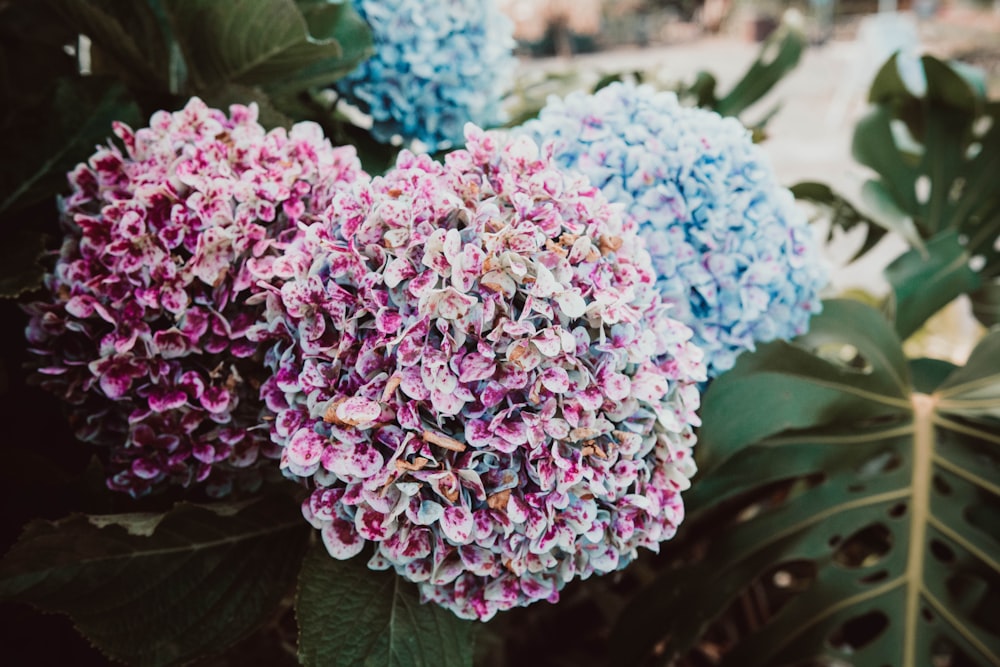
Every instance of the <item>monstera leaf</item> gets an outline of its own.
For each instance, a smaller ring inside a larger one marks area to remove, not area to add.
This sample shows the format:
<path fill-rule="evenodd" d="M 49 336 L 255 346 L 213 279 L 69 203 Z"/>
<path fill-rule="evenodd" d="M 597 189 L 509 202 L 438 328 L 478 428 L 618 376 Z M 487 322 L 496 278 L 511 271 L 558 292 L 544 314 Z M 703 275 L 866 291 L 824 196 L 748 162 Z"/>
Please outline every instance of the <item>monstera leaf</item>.
<path fill-rule="evenodd" d="M 777 341 L 741 358 L 734 369 L 716 380 L 705 396 L 699 447 L 701 471 L 687 497 L 690 524 L 706 535 L 704 551 L 662 575 L 625 609 L 613 634 L 613 651 L 626 664 L 635 664 L 652 650 L 666 659 L 697 644 L 707 629 L 740 595 L 751 588 L 771 602 L 736 644 L 722 648 L 722 666 L 833 664 L 861 667 L 1000 664 L 1000 522 L 1000 330 L 985 337 L 963 369 L 930 360 L 909 365 L 891 328 L 878 312 L 856 301 L 831 301 L 813 322 L 812 332 L 792 344 Z M 741 512 L 720 522 L 718 508 L 735 503 Z"/>
<path fill-rule="evenodd" d="M 853 153 L 858 161 L 876 171 L 887 198 L 914 221 L 922 239 L 941 240 L 951 234 L 960 239 L 967 258 L 983 285 L 995 284 L 1000 275 L 1000 191 L 996 187 L 996 174 L 1000 172 L 1000 101 L 985 99 L 980 88 L 963 72 L 927 55 L 920 61 L 926 80 L 926 92 L 918 96 L 904 84 L 894 56 L 879 72 L 871 88 L 872 111 L 859 122 L 853 138 Z M 975 290 L 980 282 L 951 281 L 950 298 Z M 992 317 L 985 315 L 981 321 L 988 326 L 997 322 L 995 312 Z M 946 261 L 943 256 L 923 258 L 930 264 Z M 947 242 L 941 241 L 938 245 L 948 255 Z M 987 312 L 989 307 L 977 309 L 977 315 Z"/>

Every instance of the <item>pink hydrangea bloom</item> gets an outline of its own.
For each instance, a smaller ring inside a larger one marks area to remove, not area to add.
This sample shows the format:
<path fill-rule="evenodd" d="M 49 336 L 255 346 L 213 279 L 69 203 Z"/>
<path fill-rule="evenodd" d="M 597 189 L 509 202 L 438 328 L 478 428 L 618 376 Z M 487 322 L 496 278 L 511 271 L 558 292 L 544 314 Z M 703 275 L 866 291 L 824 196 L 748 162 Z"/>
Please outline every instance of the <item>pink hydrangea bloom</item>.
<path fill-rule="evenodd" d="M 252 468 L 259 457 L 274 458 L 278 452 L 262 426 L 259 393 L 263 354 L 246 335 L 262 308 L 244 304 L 266 282 L 279 283 L 299 268 L 281 252 L 314 210 L 325 210 L 337 190 L 365 177 L 352 147 L 333 148 L 312 122 L 267 132 L 257 121 L 257 107 L 232 106 L 229 116 L 194 98 L 178 113 L 154 113 L 149 127 L 135 131 L 120 123 L 113 127 L 125 150 L 111 143 L 68 174 L 72 193 L 61 202 L 66 237 L 52 273 L 45 277 L 51 300 L 30 304 L 27 337 L 39 360 L 43 384 L 74 405 L 70 413 L 79 437 L 110 445 L 108 486 L 138 496 L 163 483 L 206 482 L 210 491 L 224 494 L 233 476 L 226 472 Z"/>
<path fill-rule="evenodd" d="M 267 316 L 254 335 L 279 339 L 267 355 L 274 372 L 261 393 L 276 415 L 274 433 L 286 474 L 309 480 L 313 490 L 302 509 L 334 558 L 353 558 L 369 541 L 377 547 L 369 567 L 390 568 L 419 585 L 422 595 L 465 617 L 485 620 L 502 610 L 540 600 L 555 601 L 568 580 L 621 569 L 644 547 L 654 550 L 674 533 L 683 516 L 681 495 L 695 469 L 692 459 L 699 382 L 706 378 L 701 351 L 689 342 L 690 330 L 665 315 L 650 260 L 635 232 L 583 177 L 564 174 L 528 137 L 513 138 L 466 127 L 467 149 L 449 153 L 444 164 L 403 151 L 394 169 L 362 189 L 337 194 L 324 219 L 307 228 L 301 248 L 314 259 L 309 267 L 267 294 Z"/>

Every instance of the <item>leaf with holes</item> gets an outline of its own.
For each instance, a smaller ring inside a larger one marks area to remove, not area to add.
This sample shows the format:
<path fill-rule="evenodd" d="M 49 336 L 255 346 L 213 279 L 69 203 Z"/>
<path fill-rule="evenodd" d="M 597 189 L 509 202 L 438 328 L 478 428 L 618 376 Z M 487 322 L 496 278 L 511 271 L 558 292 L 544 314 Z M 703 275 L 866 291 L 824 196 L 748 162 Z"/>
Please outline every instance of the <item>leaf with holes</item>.
<path fill-rule="evenodd" d="M 415 587 L 390 571 L 380 572 L 369 570 L 361 559 L 343 561 L 332 558 L 321 544 L 316 543 L 308 553 L 300 575 L 296 611 L 299 627 L 299 656 L 302 664 L 328 667 L 360 665 L 384 665 L 394 667 L 461 667 L 472 664 L 474 623 L 459 618 L 436 604 L 421 604 Z"/>
<path fill-rule="evenodd" d="M 853 152 L 856 160 L 878 172 L 882 188 L 897 208 L 912 217 L 922 237 L 928 239 L 948 230 L 959 234 L 970 257 L 981 257 L 980 273 L 986 280 L 1000 275 L 1000 247 L 995 243 L 1000 231 L 1000 190 L 995 187 L 996 175 L 1000 170 L 1000 101 L 984 99 L 980 91 L 958 70 L 930 56 L 920 59 L 928 87 L 923 97 L 913 94 L 901 80 L 895 55 L 879 70 L 869 96 L 875 107 L 857 125 L 853 140 Z"/>
<path fill-rule="evenodd" d="M 281 600 L 291 591 L 309 533 L 296 502 L 284 496 L 272 496 L 244 505 L 199 506 L 182 503 L 164 515 L 74 516 L 57 522 L 34 520 L 0 563 L 0 600 L 29 603 L 43 610 L 69 614 L 82 634 L 107 655 L 131 665 L 173 665 L 222 650 L 273 617 Z"/>
<path fill-rule="evenodd" d="M 946 364 L 921 363 L 917 375 L 925 393 L 918 391 L 895 333 L 876 311 L 858 302 L 830 301 L 812 324 L 812 332 L 791 344 L 775 342 L 741 358 L 734 369 L 716 380 L 704 397 L 699 448 L 702 470 L 686 498 L 690 522 L 706 533 L 704 553 L 668 571 L 635 598 L 618 620 L 611 646 L 624 664 L 635 664 L 656 647 L 658 654 L 669 656 L 689 649 L 741 595 L 750 590 L 759 599 L 738 642 L 730 638 L 719 665 L 746 667 L 830 663 L 867 667 L 949 664 L 1000 664 L 1000 628 L 995 611 L 1000 590 L 1000 527 L 997 522 L 1000 501 L 1000 331 L 984 339 L 965 368 L 952 371 Z M 722 522 L 717 509 L 733 502 L 741 511 Z"/>
<path fill-rule="evenodd" d="M 833 239 L 834 228 L 838 228 L 846 232 L 863 225 L 867 228 L 863 244 L 850 260 L 855 260 L 873 249 L 884 237 L 887 232 L 893 232 L 901 236 L 923 255 L 927 254 L 923 241 L 911 218 L 896 206 L 880 181 L 868 180 L 861 186 L 859 202 L 853 202 L 844 196 L 835 192 L 827 185 L 816 182 L 802 182 L 790 187 L 791 191 L 799 201 L 804 201 L 825 209 L 831 223 L 827 237 L 828 241 Z"/>

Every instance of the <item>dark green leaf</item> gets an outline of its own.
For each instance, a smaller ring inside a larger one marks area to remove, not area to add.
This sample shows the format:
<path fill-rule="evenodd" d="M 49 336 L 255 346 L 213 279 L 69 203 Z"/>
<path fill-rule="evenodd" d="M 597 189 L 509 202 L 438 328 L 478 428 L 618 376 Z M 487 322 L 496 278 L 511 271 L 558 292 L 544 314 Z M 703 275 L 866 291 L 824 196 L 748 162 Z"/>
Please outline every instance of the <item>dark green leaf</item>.
<path fill-rule="evenodd" d="M 705 108 L 714 108 L 719 103 L 716 93 L 717 79 L 709 72 L 701 71 L 696 76 L 695 81 L 683 92 L 693 97 L 697 106 Z"/>
<path fill-rule="evenodd" d="M 852 151 L 855 159 L 878 172 L 886 189 L 901 209 L 912 213 L 920 208 L 916 197 L 915 184 L 920 172 L 914 163 L 918 158 L 905 153 L 896 145 L 891 128 L 892 117 L 888 108 L 880 106 L 874 108 L 858 122 L 853 137 Z"/>
<path fill-rule="evenodd" d="M 49 93 L 54 80 L 59 77 L 76 75 L 77 65 L 75 58 L 64 50 L 65 45 L 74 43 L 78 36 L 73 30 L 52 18 L 41 2 L 17 2 L 0 5 L 0 99 L 4 100 L 0 113 L 0 129 L 7 138 L 21 110 L 39 105 Z"/>
<path fill-rule="evenodd" d="M 0 213 L 49 197 L 66 187 L 66 172 L 89 157 L 97 144 L 104 143 L 111 134 L 111 124 L 115 119 L 134 125 L 141 121 L 139 110 L 121 85 L 102 78 L 88 77 L 80 79 L 62 79 L 57 81 L 50 101 L 41 108 L 26 111 L 22 120 L 23 131 L 11 136 L 5 147 L 8 152 L 7 159 L 0 163 L 0 180 L 5 194 L 0 202 Z"/>
<path fill-rule="evenodd" d="M 923 241 L 910 216 L 898 206 L 880 181 L 869 179 L 862 186 L 860 194 L 864 212 L 870 220 L 887 231 L 894 232 L 902 237 L 912 247 L 923 252 Z"/>
<path fill-rule="evenodd" d="M 971 256 L 983 256 L 984 266 L 980 271 L 986 277 L 1000 275 L 1000 251 L 992 245 L 1000 232 L 1000 191 L 995 186 L 995 175 L 1000 169 L 1000 102 L 983 100 L 980 93 L 960 70 L 927 56 L 920 61 L 928 82 L 925 96 L 918 98 L 903 85 L 894 57 L 879 71 L 871 90 L 871 99 L 877 106 L 858 123 L 853 140 L 853 151 L 857 160 L 878 172 L 884 192 L 902 212 L 911 217 L 923 238 L 930 238 L 946 230 L 954 230 L 969 240 L 965 244 Z"/>
<path fill-rule="evenodd" d="M 90 38 L 95 55 L 101 58 L 105 66 L 94 71 L 99 74 L 114 74 L 137 88 L 164 90 L 168 83 L 168 49 L 155 14 L 146 1 L 120 2 L 116 0 L 46 0 L 71 26 Z"/>
<path fill-rule="evenodd" d="M 866 234 L 864 242 L 852 258 L 852 261 L 866 254 L 885 236 L 887 229 L 876 224 L 845 197 L 832 191 L 830 187 L 824 184 L 816 182 L 802 182 L 794 185 L 790 188 L 795 197 L 801 201 L 806 201 L 826 209 L 829 213 L 831 224 L 827 239 L 832 241 L 834 228 L 839 228 L 846 232 L 862 225 L 866 226 Z"/>
<path fill-rule="evenodd" d="M 369 27 L 357 12 L 352 2 L 332 2 L 328 0 L 296 0 L 308 25 L 310 33 L 315 39 L 335 39 L 344 50 L 338 57 L 316 60 L 291 76 L 269 84 L 268 89 L 276 93 L 296 92 L 314 86 L 327 87 L 353 70 L 363 61 L 374 53 L 373 35 Z"/>
<path fill-rule="evenodd" d="M 970 295 L 974 315 L 985 327 L 992 327 L 1000 324 L 1000 279 L 985 284 Z"/>
<path fill-rule="evenodd" d="M 719 114 L 727 116 L 737 116 L 761 98 L 769 91 L 790 71 L 798 64 L 805 42 L 802 33 L 785 23 L 765 41 L 757 58 L 750 68 L 730 92 L 717 101 L 714 108 Z"/>
<path fill-rule="evenodd" d="M 701 411 L 703 424 L 698 439 L 711 445 L 698 447 L 699 468 L 710 471 L 740 450 L 743 445 L 784 431 L 828 426 L 849 417 L 872 418 L 895 413 L 906 403 L 907 367 L 894 332 L 880 313 L 858 302 L 850 300 L 824 301 L 823 312 L 812 319 L 810 332 L 792 344 L 779 341 L 760 346 L 756 353 L 741 355 L 734 368 L 713 381 L 704 398 Z M 838 345 L 842 339 L 849 339 L 862 364 L 855 367 L 813 354 L 815 350 L 838 355 L 843 351 Z M 743 400 L 754 395 L 755 401 Z"/>
<path fill-rule="evenodd" d="M 458 667 L 472 664 L 474 623 L 459 619 L 450 612 L 434 604 L 421 604 L 415 587 L 390 571 L 376 572 L 366 568 L 363 557 L 342 561 L 332 558 L 321 544 L 315 543 L 308 553 L 300 575 L 296 610 L 300 631 L 299 650 L 302 663 L 309 666 L 334 667 L 338 666 L 375 665 L 390 667 Z"/>
<path fill-rule="evenodd" d="M 356 64 L 356 44 L 351 42 L 348 49 L 332 36 L 316 37 L 311 34 L 306 20 L 294 0 L 231 0 L 224 2 L 209 0 L 163 0 L 163 5 L 169 17 L 175 36 L 184 52 L 192 80 L 199 91 L 230 82 L 252 85 L 278 82 L 301 71 L 306 67 L 322 61 L 327 69 L 345 67 L 349 61 Z M 352 14 L 345 10 L 343 16 L 348 17 Z"/>
<path fill-rule="evenodd" d="M 956 369 L 955 365 L 947 361 L 930 358 L 921 358 L 910 361 L 910 368 L 913 386 L 916 391 L 928 394 L 933 393 Z"/>
<path fill-rule="evenodd" d="M 44 236 L 29 230 L 20 229 L 10 233 L 0 233 L 0 298 L 13 298 L 40 286 L 44 271 L 38 260 L 44 249 Z"/>
<path fill-rule="evenodd" d="M 309 533 L 296 502 L 284 496 L 273 496 L 244 505 L 200 506 L 181 504 L 165 515 L 74 516 L 57 522 L 33 521 L 0 564 L 0 600 L 26 602 L 45 610 L 67 613 L 89 640 L 110 656 L 132 665 L 171 665 L 225 649 L 273 616 L 280 601 L 290 592 Z"/>
<path fill-rule="evenodd" d="M 939 406 L 954 414 L 975 417 L 986 415 L 1000 419 L 1000 350 L 1000 331 L 995 331 L 983 340 L 973 351 L 964 367 L 956 371 L 938 388 Z"/>
<path fill-rule="evenodd" d="M 1000 586 L 1000 531 L 992 517 L 1000 500 L 1000 420 L 989 418 L 986 406 L 1000 407 L 1000 331 L 982 341 L 965 369 L 956 370 L 933 396 L 917 392 L 892 364 L 869 363 L 868 379 L 854 378 L 853 410 L 845 410 L 840 395 L 817 396 L 813 411 L 825 416 L 822 406 L 841 415 L 834 424 L 753 439 L 754 429 L 747 429 L 747 440 L 729 445 L 730 454 L 722 464 L 699 475 L 685 500 L 698 518 L 727 498 L 756 497 L 776 483 L 785 484 L 785 494 L 746 509 L 737 520 L 700 526 L 707 534 L 705 555 L 666 572 L 628 606 L 615 627 L 611 648 L 624 664 L 636 664 L 656 645 L 665 658 L 691 647 L 715 618 L 753 584 L 763 606 L 750 630 L 745 631 L 716 664 L 743 667 L 832 663 L 864 667 L 932 665 L 952 654 L 955 664 L 1000 664 L 1000 631 L 993 611 Z M 798 386 L 807 374 L 817 385 L 830 381 L 823 366 L 793 374 L 773 356 L 757 362 L 754 374 L 742 373 L 745 392 L 723 404 L 713 387 L 705 398 L 704 421 L 735 418 L 724 409 L 744 402 L 761 420 L 773 421 L 769 413 L 784 388 L 768 376 L 777 375 Z M 835 328 L 830 320 L 813 321 L 826 341 L 863 351 L 870 343 L 866 326 Z M 946 367 L 922 368 L 920 376 L 936 384 Z M 713 450 L 717 442 L 703 432 L 698 447 Z M 873 421 L 868 405 L 892 406 Z M 902 358 L 898 345 L 882 348 L 889 358 Z M 899 401 L 899 377 L 906 380 L 905 400 Z"/>
<path fill-rule="evenodd" d="M 226 109 L 233 104 L 248 105 L 255 102 L 258 107 L 258 120 L 265 128 L 284 127 L 289 128 L 294 123 L 291 118 L 275 106 L 270 96 L 259 88 L 237 84 L 228 84 L 206 92 L 203 98 L 206 104 L 215 108 Z"/>
<path fill-rule="evenodd" d="M 979 275 L 969 267 L 970 258 L 955 232 L 949 230 L 928 241 L 925 254 L 916 249 L 910 250 L 892 262 L 885 270 L 885 274 L 893 289 L 895 304 L 895 325 L 897 334 L 904 340 L 921 327 L 927 319 L 958 296 L 977 288 L 980 283 Z"/>
<path fill-rule="evenodd" d="M 612 72 L 602 76 L 593 87 L 591 92 L 594 93 L 614 83 L 623 81 L 623 73 L 619 72 Z"/>

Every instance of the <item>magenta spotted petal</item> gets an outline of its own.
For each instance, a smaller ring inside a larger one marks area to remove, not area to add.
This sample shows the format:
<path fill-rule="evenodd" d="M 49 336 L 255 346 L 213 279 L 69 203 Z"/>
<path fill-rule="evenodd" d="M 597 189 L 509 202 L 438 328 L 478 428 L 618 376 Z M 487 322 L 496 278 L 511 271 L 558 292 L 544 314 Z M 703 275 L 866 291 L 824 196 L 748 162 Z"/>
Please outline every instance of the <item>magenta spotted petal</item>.
<path fill-rule="evenodd" d="M 501 610 L 542 600 L 554 601 L 568 581 L 625 567 L 642 547 L 654 550 L 673 534 L 682 516 L 680 493 L 695 470 L 692 458 L 699 382 L 705 379 L 701 351 L 689 342 L 690 330 L 671 320 L 657 290 L 650 258 L 635 232 L 585 179 L 562 172 L 531 142 L 468 127 L 466 149 L 447 154 L 444 164 L 403 151 L 389 173 L 352 192 L 342 191 L 295 244 L 308 261 L 269 299 L 265 318 L 250 337 L 280 338 L 268 358 L 271 376 L 261 389 L 275 415 L 274 442 L 283 448 L 283 469 L 313 488 L 302 509 L 335 559 L 353 557 L 367 541 L 375 545 L 370 568 L 389 568 L 418 585 L 423 596 L 467 618 L 488 619 Z"/>
<path fill-rule="evenodd" d="M 257 107 L 232 106 L 229 116 L 193 98 L 181 111 L 154 113 L 149 127 L 134 131 L 119 123 L 113 129 L 124 148 L 110 142 L 69 174 L 71 191 L 63 202 L 64 243 L 46 280 L 50 300 L 29 304 L 28 336 L 45 386 L 70 401 L 79 437 L 107 445 L 110 487 L 137 496 L 164 485 L 206 483 L 209 493 L 224 494 L 236 479 L 255 485 L 261 476 L 258 463 L 281 455 L 268 438 L 258 387 L 267 373 L 262 363 L 267 340 L 249 340 L 248 331 L 265 309 L 265 284 L 276 287 L 301 268 L 295 254 L 288 251 L 304 216 L 324 211 L 337 192 L 364 178 L 353 148 L 333 148 L 316 125 L 307 123 L 268 132 L 257 123 Z M 168 451 L 145 438 L 145 427 L 177 443 Z M 310 333 L 321 339 L 322 328 Z"/>

